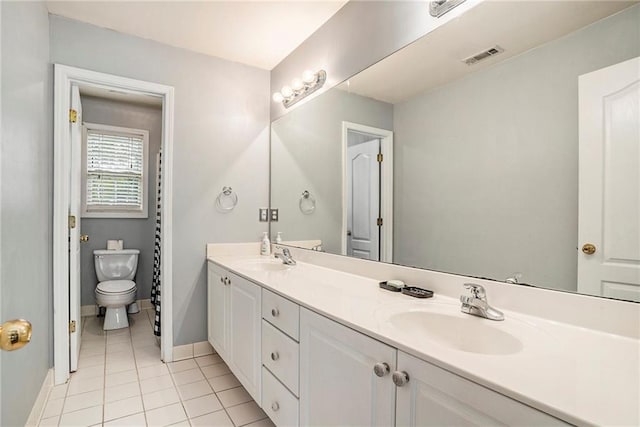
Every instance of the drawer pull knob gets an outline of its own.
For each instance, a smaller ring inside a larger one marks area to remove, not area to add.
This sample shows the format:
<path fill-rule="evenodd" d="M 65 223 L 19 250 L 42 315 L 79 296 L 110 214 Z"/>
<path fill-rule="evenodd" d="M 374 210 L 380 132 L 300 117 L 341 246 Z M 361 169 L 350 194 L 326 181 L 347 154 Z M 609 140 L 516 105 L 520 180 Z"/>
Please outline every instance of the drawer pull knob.
<path fill-rule="evenodd" d="M 271 354 L 271 358 L 273 361 L 277 361 L 279 359 L 279 355 L 278 352 L 272 352 Z"/>
<path fill-rule="evenodd" d="M 273 308 L 271 311 L 272 317 L 278 317 L 279 315 L 280 314 L 278 309 L 277 308 Z"/>
<path fill-rule="evenodd" d="M 409 382 L 409 375 L 404 371 L 397 371 L 393 373 L 392 378 L 393 381 L 396 386 L 401 387 L 405 385 Z"/>
<path fill-rule="evenodd" d="M 225 281 L 223 277 L 220 277 L 220 282 L 222 283 L 226 282 Z"/>
<path fill-rule="evenodd" d="M 273 402 L 271 406 L 271 409 L 275 412 L 277 412 L 280 408 L 279 404 L 277 403 L 279 402 Z"/>
<path fill-rule="evenodd" d="M 383 377 L 388 374 L 390 373 L 390 368 L 388 364 L 384 362 L 379 362 L 374 365 L 374 371 L 375 375 L 379 377 Z"/>

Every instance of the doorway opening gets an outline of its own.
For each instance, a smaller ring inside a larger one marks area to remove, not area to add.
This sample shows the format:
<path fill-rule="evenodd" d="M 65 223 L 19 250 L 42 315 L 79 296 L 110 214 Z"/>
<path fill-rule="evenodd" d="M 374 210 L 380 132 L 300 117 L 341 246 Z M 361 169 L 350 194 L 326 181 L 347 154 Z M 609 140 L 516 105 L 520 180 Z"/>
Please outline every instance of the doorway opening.
<path fill-rule="evenodd" d="M 343 190 L 342 243 L 341 254 L 376 261 L 393 262 L 393 131 L 386 130 L 344 121 L 342 126 Z"/>
<path fill-rule="evenodd" d="M 114 220 L 127 218 L 128 226 L 154 228 L 161 237 L 157 246 L 157 272 L 162 294 L 162 311 L 157 305 L 151 313 L 147 304 L 149 281 L 137 291 L 136 304 L 127 303 L 127 309 L 133 313 L 141 308 L 149 338 L 153 339 L 154 322 L 162 325 L 158 358 L 168 362 L 172 361 L 172 275 L 171 204 L 160 200 L 171 202 L 172 189 L 173 115 L 174 92 L 173 87 L 55 64 L 54 109 L 54 368 L 55 384 L 63 384 L 78 367 L 83 326 L 82 314 L 96 314 L 97 290 L 89 289 L 96 283 L 93 250 L 81 249 L 81 245 L 94 244 L 101 246 L 92 249 L 120 249 L 118 239 L 124 240 L 125 249 L 144 244 L 135 240 L 124 223 L 114 226 Z M 153 143 L 149 143 L 149 131 L 122 127 L 126 122 L 126 104 L 149 114 L 150 120 L 154 120 Z M 147 243 L 139 258 L 145 257 L 146 270 L 152 269 L 156 262 Z M 91 106 L 91 118 L 83 120 L 83 103 Z M 87 326 L 101 332 L 103 322 L 90 321 Z M 162 168 L 157 170 L 155 152 L 162 152 Z M 153 234 L 145 233 L 152 248 L 155 240 Z M 123 121 L 116 127 L 113 122 L 118 114 Z M 98 235 L 125 227 L 113 235 Z M 136 282 L 140 281 L 140 270 L 134 271 Z M 80 228 L 82 217 L 87 219 L 85 229 Z M 108 122 L 112 123 L 90 124 L 89 120 Z M 118 312 L 126 318 L 126 309 Z M 120 172 L 119 163 L 127 164 Z M 90 227 L 94 231 L 84 235 Z M 116 315 L 112 321 L 119 321 Z"/>

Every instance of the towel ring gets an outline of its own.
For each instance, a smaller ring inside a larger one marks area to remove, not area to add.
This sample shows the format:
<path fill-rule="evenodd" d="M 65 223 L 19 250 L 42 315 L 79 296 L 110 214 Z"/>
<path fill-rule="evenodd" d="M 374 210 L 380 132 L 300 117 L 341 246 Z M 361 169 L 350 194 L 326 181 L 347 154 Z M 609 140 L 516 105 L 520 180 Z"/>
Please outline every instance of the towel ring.
<path fill-rule="evenodd" d="M 234 209 L 238 202 L 238 198 L 237 194 L 233 191 L 231 187 L 224 186 L 220 194 L 216 197 L 216 206 L 219 211 L 224 213 L 228 213 Z"/>
<path fill-rule="evenodd" d="M 303 214 L 308 215 L 314 212 L 316 205 L 316 201 L 314 197 L 309 193 L 306 189 L 302 194 L 299 201 L 299 209 Z"/>

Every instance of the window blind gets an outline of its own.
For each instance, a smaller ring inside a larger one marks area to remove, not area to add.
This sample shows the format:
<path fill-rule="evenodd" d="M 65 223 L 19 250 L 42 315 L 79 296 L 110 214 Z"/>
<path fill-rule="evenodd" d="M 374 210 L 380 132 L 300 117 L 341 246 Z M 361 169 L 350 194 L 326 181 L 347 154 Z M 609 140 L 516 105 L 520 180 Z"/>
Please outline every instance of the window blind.
<path fill-rule="evenodd" d="M 104 209 L 143 210 L 143 195 L 144 140 L 142 135 L 124 134 L 93 130 L 87 130 L 86 152 L 87 156 L 86 199 L 87 211 Z"/>

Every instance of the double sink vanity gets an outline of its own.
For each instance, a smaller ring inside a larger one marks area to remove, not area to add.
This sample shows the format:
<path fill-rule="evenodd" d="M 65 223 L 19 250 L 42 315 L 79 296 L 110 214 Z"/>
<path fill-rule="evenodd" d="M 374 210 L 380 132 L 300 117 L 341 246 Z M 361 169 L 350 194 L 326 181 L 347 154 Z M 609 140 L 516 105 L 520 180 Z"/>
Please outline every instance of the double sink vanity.
<path fill-rule="evenodd" d="M 462 285 L 470 279 L 460 276 L 354 259 L 291 247 L 295 265 L 285 265 L 280 258 L 259 256 L 257 244 L 210 244 L 207 248 L 208 272 L 208 339 L 252 397 L 278 426 L 309 425 L 639 425 L 640 421 L 640 312 L 635 304 L 520 286 L 497 286 L 490 281 L 474 280 L 486 288 L 491 305 L 504 312 L 504 321 L 494 321 L 461 312 L 460 296 L 470 293 Z M 434 298 L 420 299 L 380 289 L 377 282 L 397 278 L 435 291 Z M 614 312 L 618 322 L 609 320 Z"/>

